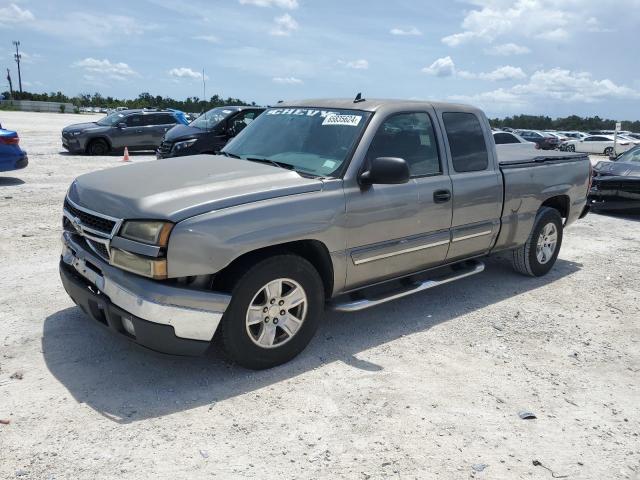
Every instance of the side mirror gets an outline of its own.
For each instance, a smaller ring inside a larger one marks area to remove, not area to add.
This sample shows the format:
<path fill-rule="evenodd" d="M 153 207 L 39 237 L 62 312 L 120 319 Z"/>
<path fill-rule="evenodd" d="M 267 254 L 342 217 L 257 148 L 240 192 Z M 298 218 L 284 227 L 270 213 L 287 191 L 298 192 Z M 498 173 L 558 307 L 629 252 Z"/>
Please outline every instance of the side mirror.
<path fill-rule="evenodd" d="M 369 169 L 361 174 L 358 181 L 363 185 L 382 184 L 400 184 L 407 183 L 410 178 L 409 168 L 407 163 L 403 158 L 389 157 L 378 157 L 371 161 L 371 165 Z"/>
<path fill-rule="evenodd" d="M 117 128 L 119 129 L 122 129 L 127 127 L 126 123 L 122 122 L 121 122 L 117 124 Z"/>

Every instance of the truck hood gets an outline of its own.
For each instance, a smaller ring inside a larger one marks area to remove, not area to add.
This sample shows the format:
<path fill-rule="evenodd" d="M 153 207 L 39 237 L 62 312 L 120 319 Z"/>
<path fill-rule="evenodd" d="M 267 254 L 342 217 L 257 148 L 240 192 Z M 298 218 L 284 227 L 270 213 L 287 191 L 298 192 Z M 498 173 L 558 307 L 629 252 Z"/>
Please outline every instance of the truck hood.
<path fill-rule="evenodd" d="M 295 172 L 264 164 L 221 156 L 196 155 L 184 157 L 178 157 L 127 165 L 82 175 L 73 182 L 68 193 L 70 199 L 82 207 L 117 218 L 132 219 L 162 219 L 177 222 L 199 214 L 252 202 L 284 196 L 318 191 L 322 189 L 323 181 L 303 177 Z"/>

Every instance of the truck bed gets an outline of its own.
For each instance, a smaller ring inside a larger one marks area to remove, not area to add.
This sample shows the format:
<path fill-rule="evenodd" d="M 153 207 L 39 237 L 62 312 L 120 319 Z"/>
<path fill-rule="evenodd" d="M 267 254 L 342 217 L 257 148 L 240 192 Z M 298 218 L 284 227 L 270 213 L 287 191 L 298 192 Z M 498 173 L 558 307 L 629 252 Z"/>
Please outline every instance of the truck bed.
<path fill-rule="evenodd" d="M 498 161 L 501 174 L 503 178 L 504 194 L 501 230 L 493 251 L 514 248 L 524 243 L 531 232 L 540 203 L 544 198 L 561 196 L 564 200 L 561 209 L 567 225 L 578 219 L 584 210 L 586 196 L 589 186 L 590 161 L 587 154 L 556 151 L 538 151 L 533 153 L 510 151 L 512 152 L 498 152 Z"/>
<path fill-rule="evenodd" d="M 552 150 L 545 151 L 539 150 L 532 155 L 531 152 L 513 150 L 509 151 L 497 149 L 497 155 L 500 168 L 507 168 L 514 166 L 542 163 L 546 163 L 569 162 L 583 160 L 588 160 L 588 154 L 584 153 L 577 153 Z"/>

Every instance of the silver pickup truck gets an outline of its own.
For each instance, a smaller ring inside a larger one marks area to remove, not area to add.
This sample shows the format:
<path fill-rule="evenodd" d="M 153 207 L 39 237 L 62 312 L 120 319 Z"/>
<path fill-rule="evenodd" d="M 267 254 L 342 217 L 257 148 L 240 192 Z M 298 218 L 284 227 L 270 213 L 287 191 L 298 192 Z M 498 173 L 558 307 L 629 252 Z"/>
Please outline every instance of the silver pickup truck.
<path fill-rule="evenodd" d="M 482 111 L 469 106 L 414 101 L 356 100 L 317 100 L 280 104 L 265 111 L 217 155 L 198 155 L 134 164 L 79 176 L 70 186 L 63 209 L 63 248 L 59 271 L 66 291 L 87 315 L 147 348 L 173 354 L 200 354 L 216 339 L 233 361 L 250 368 L 267 368 L 288 361 L 302 351 L 312 338 L 326 307 L 351 313 L 483 271 L 482 256 L 508 251 L 516 270 L 530 276 L 542 276 L 551 269 L 559 253 L 564 228 L 585 214 L 591 167 L 587 156 L 562 152 L 507 153 L 498 159 L 489 123 Z"/>

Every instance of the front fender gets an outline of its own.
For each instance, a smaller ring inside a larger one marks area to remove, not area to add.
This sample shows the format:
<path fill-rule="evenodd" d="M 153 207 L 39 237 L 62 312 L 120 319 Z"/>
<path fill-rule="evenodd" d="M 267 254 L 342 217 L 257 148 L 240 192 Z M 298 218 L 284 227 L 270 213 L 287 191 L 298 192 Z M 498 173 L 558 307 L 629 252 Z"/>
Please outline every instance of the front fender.
<path fill-rule="evenodd" d="M 169 278 L 211 274 L 221 270 L 241 255 L 263 248 L 299 240 L 315 240 L 323 243 L 330 253 L 344 250 L 346 242 L 344 228 L 345 202 L 341 180 L 327 182 L 321 191 L 300 194 L 259 201 L 219 210 L 189 218 L 176 224 L 171 234 L 167 253 Z"/>

